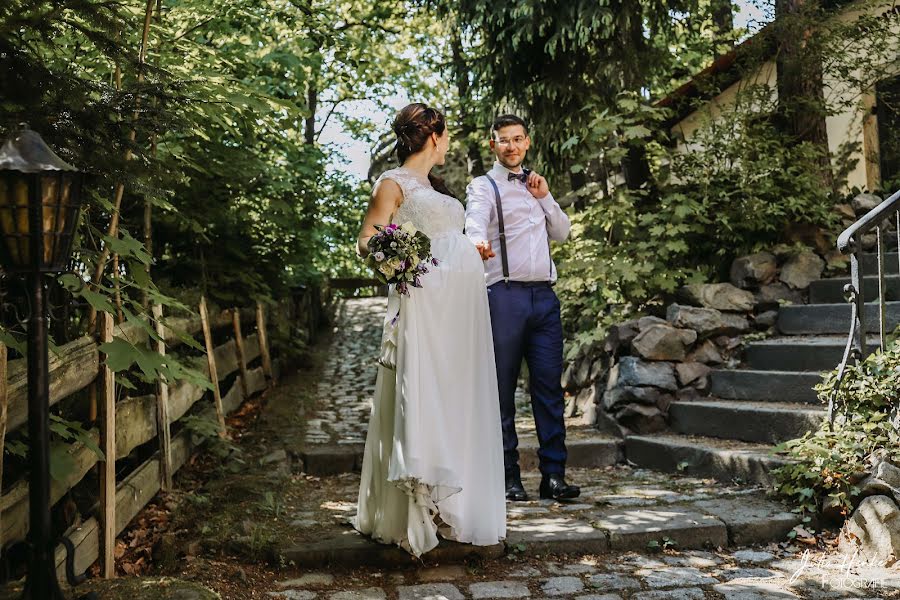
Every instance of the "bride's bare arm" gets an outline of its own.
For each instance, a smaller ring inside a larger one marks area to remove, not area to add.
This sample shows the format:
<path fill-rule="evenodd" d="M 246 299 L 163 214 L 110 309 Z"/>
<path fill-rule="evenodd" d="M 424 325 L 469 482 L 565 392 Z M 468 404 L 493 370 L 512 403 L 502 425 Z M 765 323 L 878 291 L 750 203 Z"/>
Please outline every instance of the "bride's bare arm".
<path fill-rule="evenodd" d="M 368 207 L 367 213 L 360 231 L 357 244 L 357 252 L 362 257 L 366 257 L 368 253 L 368 240 L 377 233 L 375 225 L 385 226 L 389 224 L 393 214 L 402 202 L 403 198 L 401 189 L 397 183 L 388 179 L 383 179 L 375 188 Z"/>

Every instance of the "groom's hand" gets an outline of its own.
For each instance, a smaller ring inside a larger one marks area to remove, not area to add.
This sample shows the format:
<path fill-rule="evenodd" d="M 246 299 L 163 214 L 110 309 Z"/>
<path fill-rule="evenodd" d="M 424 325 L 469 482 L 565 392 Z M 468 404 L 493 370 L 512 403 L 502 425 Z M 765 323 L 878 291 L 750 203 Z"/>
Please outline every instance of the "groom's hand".
<path fill-rule="evenodd" d="M 528 177 L 526 183 L 527 189 L 533 197 L 539 200 L 545 197 L 549 194 L 549 187 L 545 178 L 533 171 L 528 174 Z"/>
<path fill-rule="evenodd" d="M 487 260 L 495 256 L 495 254 L 492 250 L 491 245 L 489 241 L 481 241 L 483 242 L 476 243 L 475 246 L 481 256 L 482 260 Z"/>

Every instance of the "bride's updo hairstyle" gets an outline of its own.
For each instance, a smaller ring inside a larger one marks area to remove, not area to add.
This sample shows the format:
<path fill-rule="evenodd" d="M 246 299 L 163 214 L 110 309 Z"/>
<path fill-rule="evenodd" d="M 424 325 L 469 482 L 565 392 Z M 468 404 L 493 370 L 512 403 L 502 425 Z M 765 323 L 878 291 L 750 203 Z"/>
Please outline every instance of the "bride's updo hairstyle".
<path fill-rule="evenodd" d="M 394 119 L 392 128 L 397 138 L 395 149 L 399 163 L 402 165 L 408 157 L 424 149 L 432 134 L 442 135 L 446 128 L 446 119 L 441 112 L 422 103 L 412 103 L 403 108 Z M 457 198 L 448 188 L 442 178 L 429 173 L 428 178 L 433 188 L 439 192 Z"/>

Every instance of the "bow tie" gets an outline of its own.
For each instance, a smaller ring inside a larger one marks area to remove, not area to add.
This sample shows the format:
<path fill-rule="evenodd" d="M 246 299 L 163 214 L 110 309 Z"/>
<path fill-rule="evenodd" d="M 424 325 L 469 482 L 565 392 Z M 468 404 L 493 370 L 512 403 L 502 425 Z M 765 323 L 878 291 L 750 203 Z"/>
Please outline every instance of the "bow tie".
<path fill-rule="evenodd" d="M 522 173 L 508 173 L 508 181 L 518 180 L 523 183 L 527 183 L 528 171 L 524 169 Z"/>

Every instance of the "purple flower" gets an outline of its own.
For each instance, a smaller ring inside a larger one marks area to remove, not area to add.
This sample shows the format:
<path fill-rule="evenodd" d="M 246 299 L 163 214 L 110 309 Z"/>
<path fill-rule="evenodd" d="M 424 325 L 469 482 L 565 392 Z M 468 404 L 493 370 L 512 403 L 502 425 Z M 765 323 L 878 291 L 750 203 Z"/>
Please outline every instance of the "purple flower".
<path fill-rule="evenodd" d="M 432 258 L 432 261 L 431 261 L 434 266 L 437 266 L 439 261 L 436 258 Z"/>

